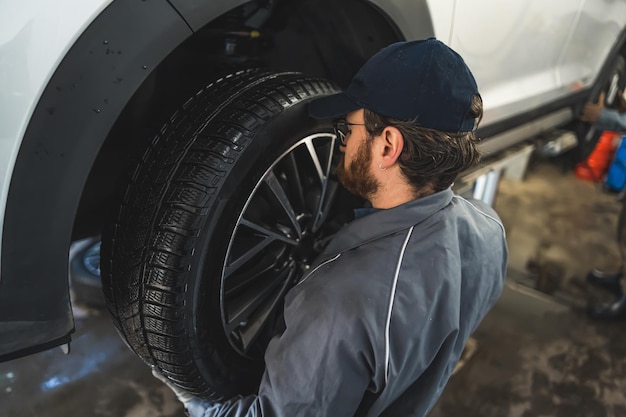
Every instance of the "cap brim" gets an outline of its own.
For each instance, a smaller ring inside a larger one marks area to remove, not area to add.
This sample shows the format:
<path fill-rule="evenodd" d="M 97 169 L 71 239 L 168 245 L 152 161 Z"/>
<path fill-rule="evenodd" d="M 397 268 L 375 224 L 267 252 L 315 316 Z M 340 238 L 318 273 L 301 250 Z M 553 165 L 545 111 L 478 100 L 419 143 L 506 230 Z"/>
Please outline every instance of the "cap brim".
<path fill-rule="evenodd" d="M 359 109 L 362 107 L 347 96 L 345 92 L 344 92 L 318 98 L 311 101 L 308 106 L 309 115 L 316 119 L 326 119 L 337 118 Z"/>

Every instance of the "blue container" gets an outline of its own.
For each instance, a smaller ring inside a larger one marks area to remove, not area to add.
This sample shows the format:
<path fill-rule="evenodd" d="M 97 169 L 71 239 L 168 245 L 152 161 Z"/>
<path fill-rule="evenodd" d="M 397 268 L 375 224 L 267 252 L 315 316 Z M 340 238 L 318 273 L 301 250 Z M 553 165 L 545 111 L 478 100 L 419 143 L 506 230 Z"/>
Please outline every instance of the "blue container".
<path fill-rule="evenodd" d="M 623 190 L 626 184 L 626 141 L 624 136 L 621 140 L 619 147 L 618 147 L 613 161 L 609 168 L 605 181 L 605 185 L 610 189 L 618 192 Z"/>

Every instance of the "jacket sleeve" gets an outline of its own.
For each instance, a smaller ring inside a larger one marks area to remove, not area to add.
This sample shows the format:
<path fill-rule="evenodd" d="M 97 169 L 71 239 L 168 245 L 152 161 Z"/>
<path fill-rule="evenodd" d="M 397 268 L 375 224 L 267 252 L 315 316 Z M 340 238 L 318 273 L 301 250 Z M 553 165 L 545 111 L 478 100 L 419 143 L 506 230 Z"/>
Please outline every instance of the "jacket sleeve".
<path fill-rule="evenodd" d="M 283 334 L 270 342 L 265 355 L 266 369 L 257 395 L 222 403 L 205 404 L 200 407 L 191 407 L 187 410 L 192 417 L 243 417 L 284 417 L 331 416 L 335 417 L 354 416 L 369 384 L 371 372 L 371 347 L 354 303 L 347 301 L 337 303 L 336 296 L 319 291 L 299 291 L 290 301 L 285 310 L 285 320 L 286 328 Z"/>
<path fill-rule="evenodd" d="M 623 132 L 626 131 L 626 113 L 620 113 L 612 109 L 608 109 L 604 108 L 601 112 L 599 117 L 595 125 L 596 129 L 601 130 L 606 130 Z"/>

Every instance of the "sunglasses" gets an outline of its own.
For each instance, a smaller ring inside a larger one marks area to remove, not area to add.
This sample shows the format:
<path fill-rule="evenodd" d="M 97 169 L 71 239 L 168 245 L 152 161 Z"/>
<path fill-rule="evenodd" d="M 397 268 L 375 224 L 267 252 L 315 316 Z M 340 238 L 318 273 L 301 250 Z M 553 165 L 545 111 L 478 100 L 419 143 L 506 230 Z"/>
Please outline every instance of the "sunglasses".
<path fill-rule="evenodd" d="M 361 124 L 351 123 L 348 122 L 344 119 L 338 119 L 333 122 L 333 126 L 335 134 L 340 141 L 341 145 L 344 146 L 346 145 L 346 137 L 350 132 L 350 126 L 365 126 L 365 124 Z"/>

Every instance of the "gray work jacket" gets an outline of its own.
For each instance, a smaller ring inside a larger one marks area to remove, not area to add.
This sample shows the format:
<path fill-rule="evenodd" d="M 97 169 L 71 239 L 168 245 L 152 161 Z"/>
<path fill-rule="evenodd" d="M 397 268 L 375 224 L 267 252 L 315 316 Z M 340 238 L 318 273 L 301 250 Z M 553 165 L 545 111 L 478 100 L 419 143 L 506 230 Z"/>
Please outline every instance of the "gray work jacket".
<path fill-rule="evenodd" d="M 285 331 L 270 342 L 265 355 L 266 369 L 258 394 L 221 404 L 199 404 L 187 408 L 192 416 L 255 416 L 273 417 L 424 416 L 435 404 L 461 355 L 465 342 L 501 294 L 506 268 L 507 250 L 503 226 L 493 210 L 481 202 L 467 200 L 447 190 L 359 218 L 344 227 L 334 238 L 305 277 L 289 292 L 285 300 Z"/>

